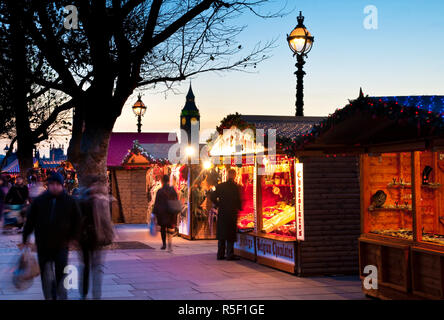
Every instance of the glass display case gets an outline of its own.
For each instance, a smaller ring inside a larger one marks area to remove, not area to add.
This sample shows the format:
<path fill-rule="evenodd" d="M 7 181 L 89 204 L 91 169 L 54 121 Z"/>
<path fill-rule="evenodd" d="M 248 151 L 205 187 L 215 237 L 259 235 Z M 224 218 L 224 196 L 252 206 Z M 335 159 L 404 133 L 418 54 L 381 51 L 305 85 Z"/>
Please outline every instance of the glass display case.
<path fill-rule="evenodd" d="M 368 182 L 366 188 L 366 194 L 368 201 L 365 205 L 367 208 L 367 223 L 366 227 L 368 232 L 385 236 L 388 236 L 412 240 L 412 199 L 411 176 L 411 153 L 385 153 L 375 155 L 368 156 Z"/>
<path fill-rule="evenodd" d="M 419 227 L 422 232 L 418 237 L 418 241 L 433 244 L 444 245 L 444 214 L 442 214 L 443 202 L 443 194 L 442 183 L 444 172 L 444 153 L 434 152 L 421 152 L 420 154 L 419 161 L 420 187 L 420 197 L 421 201 L 418 205 L 418 221 Z"/>
<path fill-rule="evenodd" d="M 185 237 L 191 237 L 190 230 L 191 232 L 190 223 L 190 212 L 188 206 L 189 201 L 188 196 L 188 171 L 186 165 L 181 165 L 177 164 L 171 166 L 170 185 L 174 188 L 178 195 L 178 199 L 182 202 L 182 210 L 178 217 L 177 225 L 179 234 Z"/>
<path fill-rule="evenodd" d="M 216 233 L 217 211 L 213 204 L 207 195 L 217 186 L 219 179 L 219 172 L 213 168 L 201 169 L 197 166 L 194 167 L 191 191 L 191 201 L 192 223 L 192 234 L 193 239 L 216 239 Z"/>
<path fill-rule="evenodd" d="M 368 157 L 368 182 L 366 187 L 368 195 L 366 228 L 369 233 L 409 240 L 413 240 L 413 198 L 412 175 L 412 158 L 411 153 L 385 153 Z M 418 193 L 416 209 L 416 222 L 420 231 L 417 237 L 417 241 L 444 245 L 444 217 L 440 214 L 443 203 L 443 197 L 441 184 L 444 171 L 444 154 L 433 152 L 419 152 L 418 163 L 415 172 L 415 179 L 418 184 Z"/>
<path fill-rule="evenodd" d="M 262 209 L 262 232 L 266 234 L 283 236 L 292 238 L 296 238 L 295 207 L 295 194 L 294 171 L 294 161 L 284 157 L 278 157 L 275 161 L 271 161 L 265 158 L 263 164 L 264 174 L 261 179 Z"/>
<path fill-rule="evenodd" d="M 235 181 L 239 186 L 241 190 L 242 210 L 238 214 L 238 220 L 237 224 L 239 232 L 244 233 L 253 231 L 255 227 L 254 190 L 255 176 L 254 164 L 246 165 L 245 164 L 241 166 L 231 165 L 220 166 L 221 177 L 221 181 L 224 182 L 227 180 L 227 174 L 229 169 L 234 169 L 236 172 L 236 177 Z"/>

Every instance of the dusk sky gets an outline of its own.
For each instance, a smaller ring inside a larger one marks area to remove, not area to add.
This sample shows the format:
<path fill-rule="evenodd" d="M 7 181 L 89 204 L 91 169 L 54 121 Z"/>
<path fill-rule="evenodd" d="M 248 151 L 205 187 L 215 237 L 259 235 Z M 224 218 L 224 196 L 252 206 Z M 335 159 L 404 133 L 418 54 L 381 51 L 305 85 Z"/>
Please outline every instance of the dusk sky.
<path fill-rule="evenodd" d="M 286 35 L 296 26 L 296 17 L 301 9 L 305 18 L 305 25 L 315 38 L 315 42 L 306 62 L 304 84 L 305 116 L 326 116 L 347 103 L 347 99 L 356 98 L 361 85 L 365 93 L 373 96 L 390 95 L 427 95 L 444 94 L 444 2 L 440 0 L 393 0 L 389 1 L 371 0 L 327 1 L 323 0 L 301 1 L 288 0 L 287 5 L 288 10 L 295 9 L 292 13 L 284 17 L 264 20 L 251 14 L 244 14 L 238 23 L 249 25 L 238 40 L 248 51 L 258 42 L 277 39 L 275 48 L 270 51 L 272 57 L 258 65 L 254 73 L 231 72 L 220 74 L 205 74 L 194 77 L 192 83 L 197 105 L 201 113 L 201 128 L 213 130 L 223 117 L 230 113 L 274 115 L 295 115 L 295 61 L 286 41 Z M 179 113 L 184 104 L 189 81 L 185 81 L 178 87 L 180 94 L 169 93 L 165 94 L 150 90 L 143 91 L 143 101 L 149 107 L 143 120 L 143 131 L 165 131 L 176 130 L 179 126 Z M 115 127 L 115 131 L 136 131 L 136 119 L 130 108 L 137 98 L 134 94 L 128 101 Z M 363 8 L 373 4 L 378 10 L 378 29 L 366 30 L 363 23 L 366 16 Z M 275 0 L 264 6 L 262 12 L 275 11 L 285 5 L 285 1 Z"/>
<path fill-rule="evenodd" d="M 372 96 L 395 95 L 444 95 L 444 2 L 440 0 L 370 0 L 329 1 L 323 0 L 298 1 L 273 0 L 263 6 L 261 13 L 276 12 L 287 4 L 286 11 L 291 13 L 281 18 L 263 19 L 247 12 L 235 23 L 248 26 L 237 40 L 243 45 L 246 54 L 259 42 L 276 40 L 275 46 L 270 52 L 271 58 L 259 64 L 251 73 L 233 72 L 200 74 L 192 79 L 192 83 L 197 105 L 201 113 L 201 140 L 205 140 L 222 118 L 231 113 L 273 115 L 295 115 L 296 78 L 294 74 L 296 61 L 287 45 L 286 36 L 297 25 L 296 17 L 301 9 L 305 18 L 305 25 L 315 38 L 314 46 L 306 60 L 304 83 L 305 116 L 326 116 L 345 105 L 348 99 L 357 98 L 361 85 L 365 93 Z M 144 132 L 155 131 L 178 131 L 180 111 L 184 105 L 189 83 L 188 79 L 176 87 L 178 93 L 169 92 L 165 95 L 160 89 L 142 91 L 143 99 L 148 109 L 142 121 Z M 129 99 L 113 131 L 136 132 L 136 118 L 131 109 L 139 90 Z M 378 29 L 366 30 L 363 23 L 367 15 L 363 9 L 371 4 L 378 9 Z M 68 143 L 61 138 L 60 143 Z"/>

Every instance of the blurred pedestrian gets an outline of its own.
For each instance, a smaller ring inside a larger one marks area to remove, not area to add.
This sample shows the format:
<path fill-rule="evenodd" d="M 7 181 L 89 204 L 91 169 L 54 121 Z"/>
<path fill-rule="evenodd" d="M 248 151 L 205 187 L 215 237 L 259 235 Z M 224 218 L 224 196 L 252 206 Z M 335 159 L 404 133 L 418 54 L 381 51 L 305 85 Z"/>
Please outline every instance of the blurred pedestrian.
<path fill-rule="evenodd" d="M 6 195 L 4 186 L 5 186 L 6 183 L 4 177 L 2 176 L 0 176 L 0 221 L 2 221 L 4 205 Z"/>
<path fill-rule="evenodd" d="M 89 285 L 90 273 L 92 273 L 92 295 L 93 299 L 101 299 L 101 293 L 102 279 L 104 271 L 104 266 L 105 252 L 102 247 L 112 244 L 114 236 L 110 208 L 110 199 L 106 183 L 98 177 L 86 177 L 88 187 L 84 192 L 79 195 L 82 217 L 80 237 L 79 241 L 83 263 L 83 270 L 81 282 L 81 295 L 82 299 L 86 299 L 89 289 Z"/>
<path fill-rule="evenodd" d="M 12 205 L 23 205 L 27 203 L 29 195 L 29 191 L 27 186 L 24 182 L 24 180 L 22 176 L 17 176 L 14 184 L 9 190 L 7 194 L 5 199 L 5 203 Z"/>
<path fill-rule="evenodd" d="M 23 246 L 28 246 L 28 239 L 30 234 L 34 231 L 39 264 L 41 272 L 42 289 L 45 299 L 50 300 L 67 299 L 67 293 L 64 283 L 65 274 L 64 270 L 68 263 L 68 257 L 70 241 L 78 238 L 79 227 L 80 223 L 80 210 L 75 200 L 67 194 L 63 187 L 63 177 L 57 173 L 53 173 L 48 178 L 48 190 L 33 201 L 29 210 L 23 233 Z"/>
<path fill-rule="evenodd" d="M 25 183 L 25 179 L 20 175 L 16 177 L 15 182 L 9 190 L 5 198 L 5 204 L 7 204 L 10 209 L 16 212 L 19 212 L 19 216 L 16 224 L 14 225 L 18 228 L 18 232 L 21 232 L 25 219 L 27 206 L 29 203 L 29 191 L 28 187 Z"/>
<path fill-rule="evenodd" d="M 156 216 L 157 222 L 161 229 L 161 233 L 162 245 L 161 250 L 165 250 L 167 247 L 167 239 L 168 241 L 168 251 L 172 252 L 172 235 L 175 230 L 175 226 L 177 222 L 177 214 L 180 212 L 181 208 L 180 202 L 178 200 L 178 196 L 174 188 L 169 185 L 169 176 L 165 174 L 162 178 L 162 187 L 157 192 L 154 205 L 153 212 Z"/>
<path fill-rule="evenodd" d="M 29 202 L 31 202 L 36 198 L 42 194 L 46 191 L 44 186 L 43 182 L 36 180 L 34 183 L 29 186 Z"/>
<path fill-rule="evenodd" d="M 234 180 L 236 176 L 236 172 L 233 168 L 228 171 L 228 179 L 227 181 L 216 186 L 216 190 L 209 194 L 211 200 L 218 209 L 217 228 L 217 234 L 218 246 L 217 259 L 222 260 L 226 258 L 228 260 L 238 260 L 239 258 L 234 255 L 234 244 L 237 239 L 237 223 L 238 213 L 242 208 L 240 189 Z"/>

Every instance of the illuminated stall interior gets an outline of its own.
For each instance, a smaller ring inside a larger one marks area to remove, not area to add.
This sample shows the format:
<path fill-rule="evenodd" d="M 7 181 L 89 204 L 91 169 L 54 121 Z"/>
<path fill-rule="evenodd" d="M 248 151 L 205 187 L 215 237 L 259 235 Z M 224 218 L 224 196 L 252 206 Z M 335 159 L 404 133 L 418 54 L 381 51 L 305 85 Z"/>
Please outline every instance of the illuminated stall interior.
<path fill-rule="evenodd" d="M 220 134 L 215 143 L 211 144 L 210 154 L 221 163 L 220 170 L 225 172 L 232 167 L 238 172 L 237 183 L 241 185 L 244 204 L 238 223 L 238 240 L 235 245 L 235 253 L 243 257 L 280 270 L 299 275 L 330 274 L 352 274 L 358 272 L 358 259 L 357 240 L 359 236 L 359 175 L 357 156 L 344 156 L 336 157 L 297 155 L 293 149 L 296 138 L 310 131 L 314 124 L 318 123 L 324 118 L 308 117 L 264 116 L 248 116 L 236 114 L 228 116 L 222 122 L 218 130 Z M 276 145 L 270 149 L 270 134 L 270 130 L 276 130 Z M 242 135 L 239 130 L 251 129 L 252 135 Z M 261 134 L 266 132 L 261 142 Z"/>
<path fill-rule="evenodd" d="M 262 197 L 262 204 L 263 232 L 267 234 L 288 237 L 294 239 L 296 238 L 295 209 L 295 199 L 294 168 L 294 160 L 281 155 L 275 163 L 265 158 L 263 164 L 265 173 L 262 177 L 261 181 Z"/>

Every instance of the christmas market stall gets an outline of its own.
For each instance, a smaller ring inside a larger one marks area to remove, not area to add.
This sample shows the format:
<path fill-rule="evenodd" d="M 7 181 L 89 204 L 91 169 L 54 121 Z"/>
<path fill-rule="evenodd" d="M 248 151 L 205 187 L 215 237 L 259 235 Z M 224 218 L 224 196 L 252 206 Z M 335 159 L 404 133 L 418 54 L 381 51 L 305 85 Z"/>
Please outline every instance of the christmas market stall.
<path fill-rule="evenodd" d="M 363 290 L 366 295 L 386 299 L 444 299 L 444 220 L 442 211 L 444 207 L 444 97 L 423 97 L 401 98 L 391 97 L 371 98 L 365 97 L 361 94 L 359 98 L 336 112 L 311 130 L 309 135 L 300 138 L 295 144 L 298 154 L 323 154 L 352 153 L 360 155 L 361 219 L 361 235 L 359 239 L 360 276 L 363 281 Z M 437 105 L 430 102 L 438 100 L 442 103 Z M 416 103 L 405 105 L 400 103 L 408 103 Z"/>
<path fill-rule="evenodd" d="M 118 165 L 108 165 L 108 171 L 110 186 L 110 192 L 116 201 L 113 201 L 112 208 L 112 218 L 115 223 L 147 223 L 151 214 L 151 210 L 154 203 L 154 198 L 157 191 L 161 186 L 160 182 L 163 175 L 171 173 L 172 168 L 167 159 L 161 158 L 155 158 L 144 149 L 138 140 L 134 140 L 130 148 L 121 160 Z"/>
<path fill-rule="evenodd" d="M 183 212 L 179 217 L 179 233 L 181 237 L 190 240 L 209 240 L 216 239 L 216 214 L 217 212 L 208 195 L 215 187 L 219 181 L 219 172 L 210 162 L 203 160 L 199 164 L 183 165 L 176 165 L 181 168 L 174 175 L 187 183 L 183 184 L 183 189 L 178 193 L 185 199 Z M 188 200 L 188 187 L 191 191 Z M 191 168 L 190 172 L 187 168 Z"/>
<path fill-rule="evenodd" d="M 221 181 L 225 181 L 224 172 L 233 167 L 238 173 L 236 182 L 241 186 L 244 203 L 238 219 L 238 240 L 235 246 L 236 254 L 268 266 L 299 275 L 322 274 L 339 274 L 358 273 L 357 239 L 359 235 L 359 198 L 358 163 L 356 157 L 299 157 L 293 150 L 293 140 L 308 132 L 315 124 L 320 122 L 322 118 L 312 117 L 245 116 L 237 114 L 228 116 L 217 129 L 219 135 L 211 145 L 210 154 L 221 172 Z M 274 147 L 272 141 L 277 141 Z"/>

